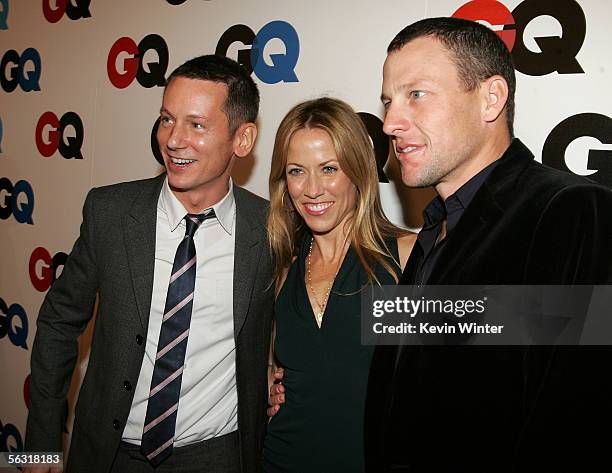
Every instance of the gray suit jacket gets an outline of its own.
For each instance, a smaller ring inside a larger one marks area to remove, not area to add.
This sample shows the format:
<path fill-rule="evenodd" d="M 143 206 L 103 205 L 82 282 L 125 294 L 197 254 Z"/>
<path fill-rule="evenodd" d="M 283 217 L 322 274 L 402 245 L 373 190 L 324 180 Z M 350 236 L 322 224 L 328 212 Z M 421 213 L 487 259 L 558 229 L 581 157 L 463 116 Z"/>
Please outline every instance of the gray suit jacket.
<path fill-rule="evenodd" d="M 85 328 L 92 315 L 97 293 L 99 303 L 88 367 L 79 396 L 66 471 L 102 473 L 110 470 L 129 412 L 144 353 L 153 284 L 156 218 L 156 206 L 165 175 L 154 178 L 93 189 L 87 196 L 80 233 L 61 275 L 49 291 L 40 310 L 31 360 L 31 402 L 26 435 L 26 451 L 62 451 L 62 432 L 65 422 L 65 400 L 77 356 L 77 338 Z M 234 185 L 236 208 L 236 226 L 234 266 L 234 329 L 235 333 L 240 455 L 243 473 L 258 471 L 266 417 L 267 381 L 266 374 L 273 295 L 268 287 L 272 277 L 272 265 L 266 239 L 265 225 L 267 201 Z"/>

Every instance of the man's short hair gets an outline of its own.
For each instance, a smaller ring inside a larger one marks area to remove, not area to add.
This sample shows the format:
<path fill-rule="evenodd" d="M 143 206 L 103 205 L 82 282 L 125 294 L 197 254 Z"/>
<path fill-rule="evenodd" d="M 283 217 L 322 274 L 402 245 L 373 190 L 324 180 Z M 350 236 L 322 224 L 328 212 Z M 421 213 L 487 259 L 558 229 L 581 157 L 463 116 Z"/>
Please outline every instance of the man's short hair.
<path fill-rule="evenodd" d="M 189 60 L 175 69 L 168 78 L 167 85 L 175 78 L 180 77 L 210 81 L 226 84 L 228 93 L 224 106 L 224 111 L 228 119 L 230 131 L 232 135 L 241 124 L 249 122 L 255 122 L 258 113 L 260 96 L 257 87 L 247 70 L 237 62 L 226 57 L 218 55 L 204 55 Z"/>
<path fill-rule="evenodd" d="M 438 17 L 420 20 L 408 26 L 398 33 L 388 46 L 387 53 L 397 51 L 412 40 L 422 37 L 432 37 L 438 39 L 452 54 L 460 79 L 468 91 L 475 90 L 481 82 L 495 75 L 500 75 L 505 79 L 508 85 L 508 97 L 506 105 L 507 124 L 509 133 L 513 137 L 514 103 L 514 98 L 516 86 L 515 69 L 509 50 L 501 39 L 492 30 L 477 22 L 451 17 Z"/>

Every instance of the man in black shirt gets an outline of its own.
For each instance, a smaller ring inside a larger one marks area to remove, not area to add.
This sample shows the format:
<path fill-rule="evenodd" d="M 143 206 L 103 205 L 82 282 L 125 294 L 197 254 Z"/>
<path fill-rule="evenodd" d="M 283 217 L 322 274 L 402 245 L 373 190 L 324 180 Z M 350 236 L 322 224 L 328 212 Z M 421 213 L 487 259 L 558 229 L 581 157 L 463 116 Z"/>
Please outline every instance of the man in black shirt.
<path fill-rule="evenodd" d="M 420 21 L 403 29 L 390 44 L 383 72 L 382 100 L 386 110 L 384 131 L 391 136 L 405 184 L 412 187 L 434 186 L 439 196 L 425 209 L 425 224 L 404 271 L 401 283 L 440 285 L 458 284 L 523 285 L 607 284 L 612 281 L 612 191 L 582 178 L 548 168 L 535 161 L 533 155 L 513 134 L 515 75 L 509 50 L 493 31 L 475 22 L 451 18 L 433 18 Z M 612 425 L 612 352 L 609 347 L 544 347 L 406 346 L 378 348 L 371 367 L 366 425 L 366 456 L 370 472 L 561 471 L 572 465 L 611 465 L 607 443 L 598 433 Z"/>

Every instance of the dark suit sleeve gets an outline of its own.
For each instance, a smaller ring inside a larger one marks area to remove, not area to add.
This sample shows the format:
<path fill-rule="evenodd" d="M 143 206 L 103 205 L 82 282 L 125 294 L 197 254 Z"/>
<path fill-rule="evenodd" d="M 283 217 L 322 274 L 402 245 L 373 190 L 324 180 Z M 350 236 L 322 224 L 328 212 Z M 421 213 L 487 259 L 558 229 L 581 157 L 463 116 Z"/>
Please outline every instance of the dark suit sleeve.
<path fill-rule="evenodd" d="M 98 285 L 95 251 L 93 247 L 94 223 L 94 189 L 87 196 L 83 211 L 83 221 L 80 228 L 80 234 L 67 260 L 61 275 L 55 282 L 45 297 L 37 319 L 37 330 L 32 350 L 30 395 L 31 400 L 26 433 L 26 451 L 62 451 L 62 432 L 66 420 L 65 415 L 66 398 L 78 353 L 77 337 L 83 332 L 92 316 Z"/>
<path fill-rule="evenodd" d="M 548 471 L 562 471 L 575 463 L 579 466 L 609 464 L 609 449 L 599 433 L 612 423 L 612 378 L 606 375 L 612 362 L 612 346 L 570 346 L 544 347 L 532 346 L 526 353 L 527 406 L 529 406 L 518 451 L 517 472 L 541 469 Z M 565 188 L 551 199 L 534 231 L 533 245 L 529 256 L 526 283 L 559 285 L 586 284 L 611 284 L 612 246 L 612 192 L 602 187 L 584 185 Z"/>
<path fill-rule="evenodd" d="M 612 264 L 612 191 L 599 186 L 589 185 L 579 185 L 565 188 L 552 197 L 542 214 L 534 231 L 532 243 L 527 259 L 524 282 L 534 284 L 608 284 L 612 282 L 611 268 Z"/>

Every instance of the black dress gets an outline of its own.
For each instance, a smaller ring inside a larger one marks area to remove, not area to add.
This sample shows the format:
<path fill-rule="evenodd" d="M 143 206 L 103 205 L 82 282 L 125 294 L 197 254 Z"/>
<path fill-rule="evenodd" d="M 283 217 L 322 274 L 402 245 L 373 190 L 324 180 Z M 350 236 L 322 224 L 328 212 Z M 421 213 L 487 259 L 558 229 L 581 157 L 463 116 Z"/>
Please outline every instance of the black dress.
<path fill-rule="evenodd" d="M 285 402 L 269 424 L 264 444 L 263 470 L 267 473 L 285 472 L 298 473 L 359 473 L 364 471 L 363 446 L 363 420 L 368 374 L 374 347 L 361 345 L 360 310 L 361 289 L 367 284 L 367 275 L 353 249 L 349 248 L 333 285 L 320 329 L 315 320 L 304 281 L 306 258 L 312 237 L 308 234 L 304 239 L 298 257 L 291 266 L 275 305 L 276 328 L 275 349 L 277 358 L 284 368 Z M 381 284 L 395 285 L 394 278 L 379 266 L 375 271 Z M 397 243 L 394 239 L 387 243 L 393 255 L 397 259 Z"/>

